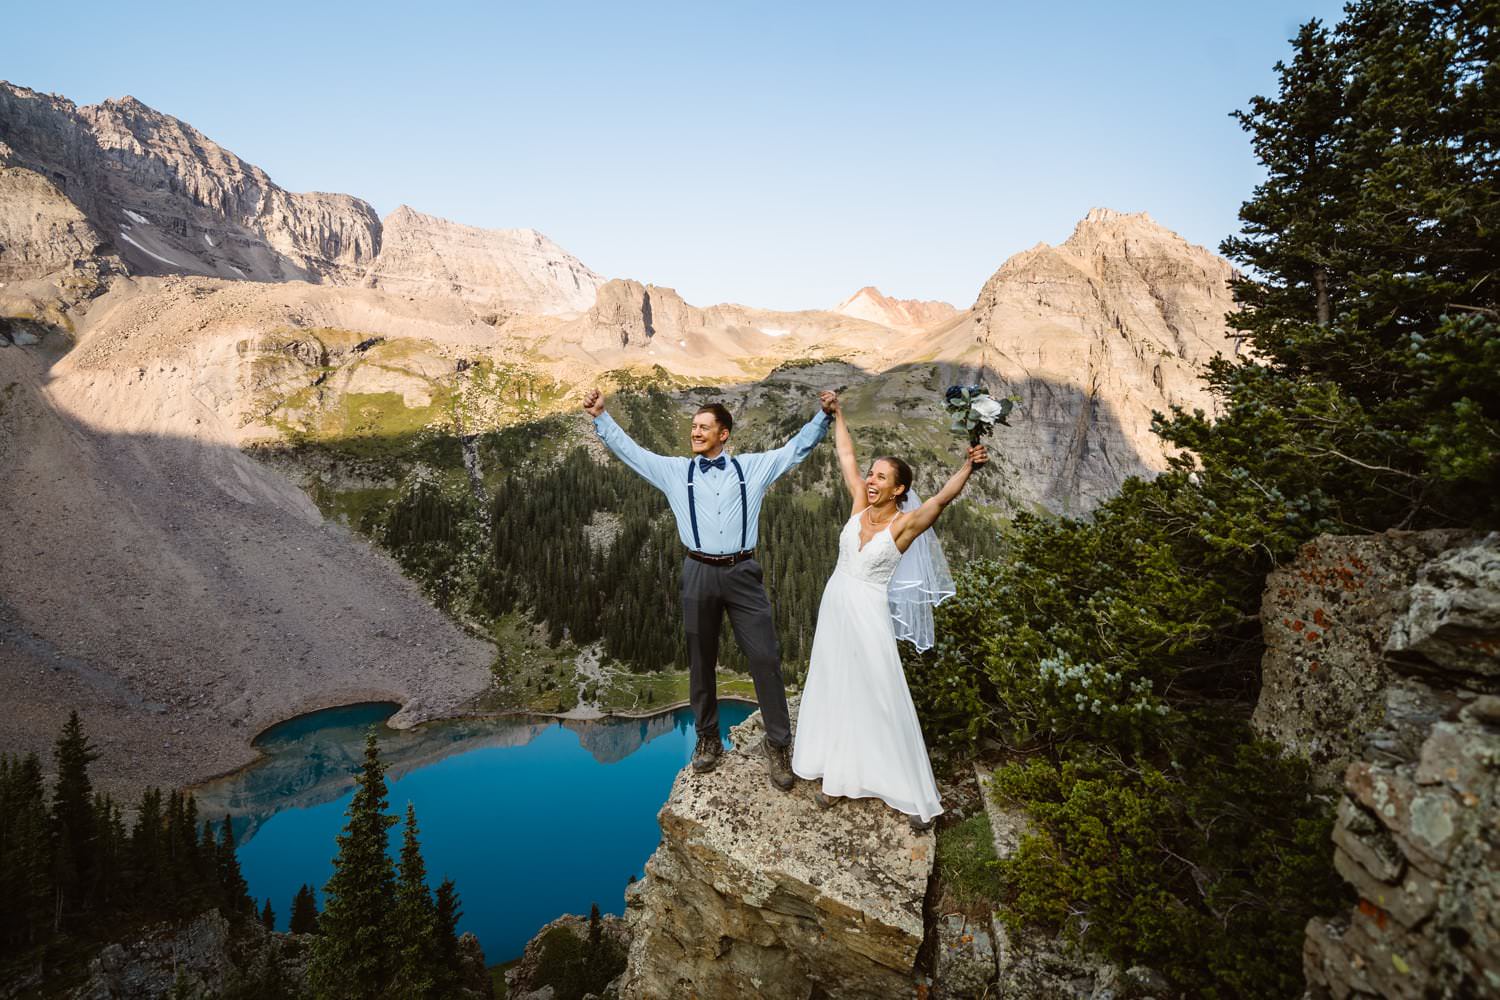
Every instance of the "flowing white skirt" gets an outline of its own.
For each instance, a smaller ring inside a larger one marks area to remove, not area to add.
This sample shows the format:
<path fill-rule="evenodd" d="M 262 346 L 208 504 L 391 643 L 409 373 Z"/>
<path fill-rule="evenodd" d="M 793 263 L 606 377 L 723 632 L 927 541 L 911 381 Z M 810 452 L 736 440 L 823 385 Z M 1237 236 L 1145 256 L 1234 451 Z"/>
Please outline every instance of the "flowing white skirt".
<path fill-rule="evenodd" d="M 893 808 L 926 821 L 943 811 L 918 719 L 899 657 L 885 587 L 837 569 L 827 583 L 820 607 L 807 676 L 800 702 L 791 769 L 800 777 L 811 780 L 821 778 L 824 794 L 854 798 L 877 796 Z"/>

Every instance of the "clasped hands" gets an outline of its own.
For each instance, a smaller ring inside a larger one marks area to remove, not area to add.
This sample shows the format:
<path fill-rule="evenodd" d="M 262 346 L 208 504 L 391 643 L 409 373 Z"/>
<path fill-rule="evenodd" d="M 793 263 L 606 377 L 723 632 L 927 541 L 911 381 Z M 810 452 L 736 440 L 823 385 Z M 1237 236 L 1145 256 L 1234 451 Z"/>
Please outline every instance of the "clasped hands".
<path fill-rule="evenodd" d="M 582 400 L 582 408 L 590 417 L 597 418 L 604 410 L 604 397 L 601 391 L 596 387 L 586 392 Z M 839 409 L 839 404 L 837 392 L 830 390 L 825 390 L 820 393 L 819 401 L 821 409 L 831 416 L 836 414 Z"/>

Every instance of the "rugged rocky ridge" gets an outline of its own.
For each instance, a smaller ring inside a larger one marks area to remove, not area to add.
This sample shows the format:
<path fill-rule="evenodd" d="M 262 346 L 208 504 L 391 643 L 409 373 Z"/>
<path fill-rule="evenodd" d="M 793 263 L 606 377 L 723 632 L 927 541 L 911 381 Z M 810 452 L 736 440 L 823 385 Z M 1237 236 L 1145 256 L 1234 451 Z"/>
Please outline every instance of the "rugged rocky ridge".
<path fill-rule="evenodd" d="M 203 275 L 262 281 L 296 280 L 387 287 L 404 295 L 457 296 L 490 313 L 576 313 L 588 307 L 600 277 L 534 230 L 482 230 L 415 213 L 403 206 L 383 222 L 369 203 L 344 193 L 291 193 L 276 185 L 264 171 L 217 144 L 190 125 L 127 97 L 81 108 L 63 98 L 0 82 L 0 167 L 24 168 L 46 179 L 73 204 L 134 273 Z M 46 205 L 47 197 L 11 190 L 0 204 L 0 232 L 31 212 L 34 200 Z M 30 278 L 46 273 L 41 267 L 67 257 L 68 240 L 38 232 L 43 248 L 30 251 Z M 9 263 L 0 250 L 0 268 Z"/>
<path fill-rule="evenodd" d="M 372 207 L 359 199 L 337 194 L 293 194 L 280 188 L 263 172 L 180 120 L 160 113 L 129 97 L 80 108 L 68 100 L 0 83 L 0 163 L 30 169 L 50 179 L 111 242 L 137 274 L 192 273 L 262 280 L 318 280 L 369 262 L 379 250 L 380 222 Z"/>
<path fill-rule="evenodd" d="M 1263 665 L 1264 687 L 1253 721 L 1263 733 L 1312 760 L 1318 778 L 1340 791 L 1333 839 L 1334 865 L 1360 897 L 1352 912 L 1308 923 L 1303 962 L 1311 998 L 1500 996 L 1500 897 L 1495 880 L 1500 852 L 1500 533 L 1393 531 L 1371 536 L 1322 536 L 1302 547 L 1296 561 L 1271 575 L 1261 613 L 1268 649 Z"/>
<path fill-rule="evenodd" d="M 14 167 L 0 167 L 0 281 L 30 278 L 51 273 L 93 257 L 99 252 L 105 241 L 83 213 L 64 196 L 51 181 L 36 172 Z"/>
<path fill-rule="evenodd" d="M 1094 208 L 1058 248 L 1043 244 L 1010 258 L 985 284 L 968 315 L 934 332 L 917 356 L 956 361 L 972 373 L 982 372 L 992 391 L 1018 397 L 1020 434 L 1007 434 L 1004 452 L 1026 479 L 1040 485 L 1034 500 L 1051 509 L 1086 510 L 1113 493 L 1128 475 L 1150 476 L 1164 468 L 1168 452 L 1150 430 L 1152 410 L 1166 412 L 1173 404 L 1213 412 L 1213 403 L 1197 371 L 1214 353 L 1235 354 L 1237 342 L 1229 336 L 1224 316 L 1234 308 L 1228 286 L 1233 270 L 1226 260 L 1189 243 L 1147 216 Z"/>
<path fill-rule="evenodd" d="M 830 311 L 898 329 L 916 329 L 933 326 L 958 316 L 958 310 L 949 303 L 936 300 L 897 299 L 886 296 L 873 286 L 866 286 L 841 302 Z"/>
<path fill-rule="evenodd" d="M 683 769 L 659 815 L 664 840 L 648 863 L 646 877 L 627 893 L 626 925 L 631 936 L 628 964 L 618 992 L 623 999 L 678 996 L 879 997 L 917 996 L 915 965 L 924 934 L 923 903 L 934 861 L 935 835 L 911 833 L 903 817 L 875 799 L 841 802 L 825 813 L 812 802 L 812 783 L 801 782 L 788 794 L 769 786 L 758 746 L 763 734 L 758 713 L 730 731 L 733 746 L 710 775 Z"/>
<path fill-rule="evenodd" d="M 488 230 L 456 223 L 416 212 L 403 204 L 384 220 L 380 253 L 369 266 L 365 283 L 397 294 L 430 298 L 453 294 L 492 314 L 531 314 L 578 313 L 591 307 L 602 278 L 534 229 Z"/>

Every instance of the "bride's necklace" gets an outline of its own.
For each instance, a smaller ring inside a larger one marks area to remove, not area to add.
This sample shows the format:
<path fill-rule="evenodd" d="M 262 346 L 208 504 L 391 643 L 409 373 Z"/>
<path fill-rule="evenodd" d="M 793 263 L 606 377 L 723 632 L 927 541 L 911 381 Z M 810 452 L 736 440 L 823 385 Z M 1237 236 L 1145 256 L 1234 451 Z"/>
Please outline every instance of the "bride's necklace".
<path fill-rule="evenodd" d="M 880 528 L 890 523 L 899 515 L 899 511 L 894 511 L 890 517 L 883 521 L 877 522 L 872 515 L 868 519 L 872 527 Z M 866 513 L 868 514 L 875 508 L 867 506 Z"/>

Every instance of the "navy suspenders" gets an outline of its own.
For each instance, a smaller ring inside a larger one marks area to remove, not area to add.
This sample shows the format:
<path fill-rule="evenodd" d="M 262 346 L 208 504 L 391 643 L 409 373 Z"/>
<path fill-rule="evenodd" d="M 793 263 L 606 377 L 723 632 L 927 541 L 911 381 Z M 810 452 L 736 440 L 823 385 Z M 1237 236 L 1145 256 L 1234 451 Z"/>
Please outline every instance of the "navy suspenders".
<path fill-rule="evenodd" d="M 688 480 L 687 479 L 690 521 L 695 549 L 701 552 L 701 544 L 696 515 L 694 479 L 697 463 L 695 459 L 689 459 Z M 741 552 L 747 548 L 748 528 L 748 507 L 746 481 L 741 467 L 736 458 L 730 456 L 730 462 L 733 466 L 738 478 L 742 504 L 741 515 L 742 525 Z"/>

